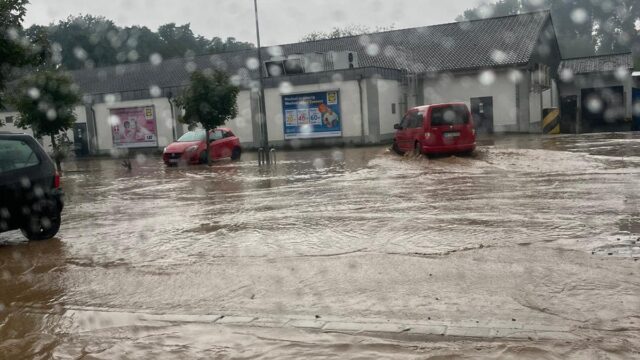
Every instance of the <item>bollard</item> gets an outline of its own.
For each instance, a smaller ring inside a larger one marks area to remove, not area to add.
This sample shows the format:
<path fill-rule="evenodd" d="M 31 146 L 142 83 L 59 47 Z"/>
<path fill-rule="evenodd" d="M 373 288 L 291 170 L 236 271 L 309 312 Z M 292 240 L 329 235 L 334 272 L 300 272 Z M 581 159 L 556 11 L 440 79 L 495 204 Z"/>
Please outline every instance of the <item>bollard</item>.
<path fill-rule="evenodd" d="M 269 152 L 270 160 L 271 158 L 271 163 L 272 165 L 276 165 L 276 149 L 272 147 Z"/>
<path fill-rule="evenodd" d="M 265 153 L 264 148 L 259 148 L 258 151 L 258 165 L 261 166 L 265 163 Z"/>
<path fill-rule="evenodd" d="M 560 112 L 558 108 L 544 108 L 543 111 L 543 134 L 560 134 Z"/>

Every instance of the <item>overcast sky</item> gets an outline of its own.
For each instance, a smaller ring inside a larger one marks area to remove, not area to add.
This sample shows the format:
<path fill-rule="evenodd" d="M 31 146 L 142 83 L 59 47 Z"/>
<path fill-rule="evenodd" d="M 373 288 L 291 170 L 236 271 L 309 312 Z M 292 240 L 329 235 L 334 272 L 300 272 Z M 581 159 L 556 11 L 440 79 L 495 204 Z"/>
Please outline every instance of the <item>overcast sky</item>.
<path fill-rule="evenodd" d="M 281 44 L 298 41 L 303 35 L 313 31 L 329 31 L 332 27 L 352 24 L 366 25 L 370 27 L 395 25 L 395 29 L 451 22 L 466 9 L 477 5 L 482 0 L 258 0 L 261 34 L 263 45 Z M 84 14 L 101 15 L 122 26 L 144 25 L 155 31 L 162 24 L 173 22 L 179 24 L 190 23 L 194 33 L 210 37 L 216 36 L 224 38 L 232 36 L 239 40 L 255 42 L 255 26 L 252 0 L 44 0 L 30 0 L 24 25 L 45 24 L 63 19 L 70 15 Z"/>

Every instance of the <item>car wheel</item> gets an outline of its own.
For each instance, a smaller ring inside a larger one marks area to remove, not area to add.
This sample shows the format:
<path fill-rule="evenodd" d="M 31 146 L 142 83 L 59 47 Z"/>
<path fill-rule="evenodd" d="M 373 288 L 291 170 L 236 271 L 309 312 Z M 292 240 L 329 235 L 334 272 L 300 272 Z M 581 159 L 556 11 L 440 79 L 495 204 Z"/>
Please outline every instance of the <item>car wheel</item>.
<path fill-rule="evenodd" d="M 234 147 L 231 154 L 231 160 L 233 160 L 235 161 L 240 159 L 241 155 L 241 148 L 237 147 Z"/>
<path fill-rule="evenodd" d="M 207 163 L 206 152 L 207 151 L 202 151 L 199 156 L 199 160 L 200 164 L 205 164 Z"/>
<path fill-rule="evenodd" d="M 403 152 L 399 149 L 398 144 L 394 141 L 392 147 L 392 149 L 396 154 L 400 155 L 404 155 L 404 152 Z"/>
<path fill-rule="evenodd" d="M 422 156 L 422 152 L 421 147 L 419 142 L 415 142 L 414 147 L 413 154 L 415 157 L 419 157 Z"/>
<path fill-rule="evenodd" d="M 58 233 L 61 223 L 61 218 L 59 213 L 57 217 L 35 217 L 30 219 L 29 223 L 21 228 L 22 234 L 29 240 L 34 241 L 51 239 L 53 237 Z"/>

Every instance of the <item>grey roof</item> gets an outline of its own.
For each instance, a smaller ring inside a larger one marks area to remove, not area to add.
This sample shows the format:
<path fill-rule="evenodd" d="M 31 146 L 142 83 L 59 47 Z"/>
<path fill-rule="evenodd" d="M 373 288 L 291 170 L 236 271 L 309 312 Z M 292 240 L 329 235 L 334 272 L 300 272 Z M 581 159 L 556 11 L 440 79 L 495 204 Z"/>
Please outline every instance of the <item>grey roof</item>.
<path fill-rule="evenodd" d="M 568 59 L 562 60 L 558 71 L 569 69 L 575 74 L 599 72 L 614 71 L 621 67 L 625 69 L 633 69 L 633 58 L 631 53 L 625 53 L 623 54 L 619 54 L 585 57 Z"/>
<path fill-rule="evenodd" d="M 274 50 L 285 55 L 315 52 L 342 51 L 357 51 L 359 67 L 376 67 L 406 70 L 419 73 L 467 70 L 529 63 L 542 29 L 550 18 L 549 11 L 531 13 L 464 22 L 388 31 L 364 35 L 288 44 L 262 49 L 263 59 L 269 59 Z M 144 90 L 154 85 L 164 88 L 185 86 L 188 82 L 190 68 L 204 69 L 214 67 L 223 68 L 232 74 L 239 75 L 245 86 L 249 80 L 257 78 L 255 72 L 246 68 L 247 59 L 255 56 L 255 49 L 195 57 L 190 59 L 180 58 L 168 59 L 155 66 L 149 62 L 75 71 L 70 73 L 84 93 L 92 94 Z"/>

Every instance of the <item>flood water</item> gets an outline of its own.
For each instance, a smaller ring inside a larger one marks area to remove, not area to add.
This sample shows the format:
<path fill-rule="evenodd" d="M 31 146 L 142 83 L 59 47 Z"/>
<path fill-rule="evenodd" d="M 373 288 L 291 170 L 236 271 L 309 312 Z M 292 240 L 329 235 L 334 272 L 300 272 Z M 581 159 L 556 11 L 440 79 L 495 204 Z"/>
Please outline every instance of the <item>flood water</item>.
<path fill-rule="evenodd" d="M 258 168 L 254 154 L 245 154 L 240 162 L 219 161 L 212 166 L 165 168 L 158 157 L 138 155 L 130 172 L 114 158 L 68 162 L 63 178 L 66 200 L 61 231 L 54 240 L 26 243 L 19 232 L 0 234 L 0 358 L 227 358 L 264 356 L 272 358 L 343 357 L 380 358 L 476 357 L 538 358 L 640 357 L 640 184 L 640 133 L 546 137 L 538 136 L 510 136 L 484 140 L 472 157 L 415 158 L 398 156 L 383 147 L 321 149 L 279 152 L 275 168 Z M 181 321 L 179 316 L 212 314 L 263 316 L 329 316 L 352 319 L 381 318 L 400 322 L 421 319 L 489 323 L 494 320 L 569 327 L 578 340 L 570 343 L 560 340 L 517 342 L 498 339 L 450 339 L 421 342 L 289 329 L 239 328 Z M 140 324 L 132 314 L 150 312 L 170 320 Z"/>

